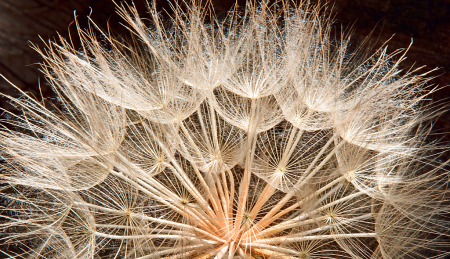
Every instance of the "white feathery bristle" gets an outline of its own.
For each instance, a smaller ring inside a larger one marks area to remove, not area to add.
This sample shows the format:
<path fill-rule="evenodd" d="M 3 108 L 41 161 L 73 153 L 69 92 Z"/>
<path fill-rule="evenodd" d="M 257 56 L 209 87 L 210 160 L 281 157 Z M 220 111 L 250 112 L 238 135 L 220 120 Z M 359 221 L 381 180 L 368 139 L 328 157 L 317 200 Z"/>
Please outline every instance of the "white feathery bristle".
<path fill-rule="evenodd" d="M 0 242 L 11 249 L 0 252 L 12 258 L 58 258 L 221 259 L 244 258 L 254 259 L 361 258 L 443 258 L 449 255 L 449 196 L 447 163 L 440 158 L 446 145 L 426 141 L 430 128 L 428 121 L 439 113 L 425 103 L 427 77 L 399 69 L 407 51 L 388 54 L 384 46 L 362 62 L 362 53 L 352 53 L 348 35 L 338 40 L 331 36 L 332 23 L 321 6 L 313 6 L 304 1 L 297 5 L 287 0 L 274 3 L 249 1 L 241 13 L 238 7 L 219 20 L 209 4 L 202 6 L 193 0 L 174 7 L 166 18 L 157 12 L 156 4 L 149 4 L 149 19 L 141 19 L 135 6 L 118 5 L 118 12 L 132 33 L 130 41 L 117 41 L 101 31 L 78 29 L 82 48 L 77 49 L 64 39 L 48 43 L 45 50 L 36 49 L 45 59 L 42 71 L 58 96 L 58 102 L 50 106 L 25 94 L 20 98 L 6 97 L 24 112 L 20 115 L 11 114 L 0 131 L 1 173 Z"/>

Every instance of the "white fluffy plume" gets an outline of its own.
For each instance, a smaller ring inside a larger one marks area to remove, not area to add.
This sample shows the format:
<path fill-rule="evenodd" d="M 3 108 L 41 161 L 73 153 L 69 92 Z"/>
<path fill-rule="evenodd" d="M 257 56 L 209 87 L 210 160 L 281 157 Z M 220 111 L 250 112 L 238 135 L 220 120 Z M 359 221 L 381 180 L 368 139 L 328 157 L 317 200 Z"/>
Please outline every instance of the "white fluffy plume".
<path fill-rule="evenodd" d="M 447 163 L 439 160 L 444 146 L 425 141 L 430 129 L 426 122 L 437 113 L 424 102 L 427 77 L 398 68 L 407 51 L 387 54 L 384 46 L 362 61 L 361 54 L 350 52 L 348 37 L 335 38 L 331 36 L 332 24 L 320 6 L 292 3 L 287 0 L 273 4 L 248 2 L 245 8 L 229 11 L 224 18 L 216 18 L 209 5 L 201 6 L 194 1 L 181 6 L 175 5 L 169 17 L 163 19 L 153 3 L 149 5 L 149 19 L 141 19 L 133 6 L 118 6 L 118 11 L 133 34 L 132 40 L 120 42 L 92 26 L 89 30 L 78 29 L 82 47 L 76 50 L 66 39 L 48 43 L 45 50 L 38 50 L 46 60 L 41 69 L 59 97 L 59 102 L 51 106 L 25 95 L 19 99 L 8 97 L 24 113 L 10 116 L 0 131 L 0 153 L 3 160 L 1 174 L 1 229 L 0 242 L 11 248 L 2 252 L 11 258 L 193 258 L 197 259 L 266 258 L 442 258 L 448 255 L 448 227 L 449 199 Z"/>

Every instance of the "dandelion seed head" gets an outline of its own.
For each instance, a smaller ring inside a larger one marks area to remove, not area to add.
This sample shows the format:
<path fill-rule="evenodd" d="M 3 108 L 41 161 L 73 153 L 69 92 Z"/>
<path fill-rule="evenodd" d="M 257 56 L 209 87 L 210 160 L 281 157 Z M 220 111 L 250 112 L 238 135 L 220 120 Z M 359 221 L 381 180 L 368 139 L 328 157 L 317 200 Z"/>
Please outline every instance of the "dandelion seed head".
<path fill-rule="evenodd" d="M 448 182 L 447 163 L 440 160 L 445 144 L 425 142 L 431 128 L 426 122 L 438 115 L 424 101 L 427 76 L 399 67 L 407 51 L 388 54 L 385 45 L 365 59 L 360 51 L 354 52 L 347 35 L 334 39 L 332 21 L 321 6 L 283 1 L 273 3 L 248 1 L 241 11 L 231 10 L 222 20 L 195 1 L 173 6 L 172 15 L 165 16 L 158 12 L 155 3 L 149 3 L 148 19 L 142 19 L 133 5 L 118 5 L 117 11 L 132 34 L 129 40 L 115 40 L 92 23 L 88 31 L 77 27 L 82 47 L 78 50 L 65 39 L 47 43 L 45 50 L 35 49 L 46 59 L 41 70 L 59 97 L 59 103 L 49 107 L 27 95 L 18 99 L 7 97 L 24 112 L 13 116 L 0 131 L 0 150 L 3 161 L 0 179 L 3 185 L 0 191 L 8 205 L 1 205 L 3 235 L 1 241 L 18 249 L 10 257 L 75 258 L 166 258 L 209 259 L 254 258 L 259 259 L 364 258 L 443 258 L 448 255 Z"/>

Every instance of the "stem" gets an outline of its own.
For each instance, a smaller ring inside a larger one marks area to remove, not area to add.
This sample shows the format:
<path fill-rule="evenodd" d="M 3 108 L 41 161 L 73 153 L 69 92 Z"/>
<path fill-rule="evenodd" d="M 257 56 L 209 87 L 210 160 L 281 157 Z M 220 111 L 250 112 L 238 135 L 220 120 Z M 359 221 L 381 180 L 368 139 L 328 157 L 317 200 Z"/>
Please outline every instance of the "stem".
<path fill-rule="evenodd" d="M 176 212 L 180 214 L 180 215 L 187 216 L 181 209 L 174 205 L 176 203 L 168 197 L 158 192 L 153 188 L 147 185 L 147 187 L 152 189 L 151 190 L 152 190 L 156 191 L 156 194 L 147 189 L 144 188 L 140 185 L 126 177 L 123 173 L 114 171 L 115 170 L 110 170 L 109 172 L 115 176 L 124 180 L 135 187 L 148 195 L 152 198 L 174 210 Z"/>
<path fill-rule="evenodd" d="M 228 252 L 228 258 L 233 258 L 234 255 L 236 251 L 236 249 L 234 241 L 233 240 L 230 244 Z"/>
<path fill-rule="evenodd" d="M 363 192 L 359 191 L 355 193 L 347 196 L 318 208 L 308 213 L 305 213 L 305 212 L 298 216 L 290 220 L 286 221 L 283 222 L 270 228 L 260 232 L 260 235 L 264 234 L 266 236 L 270 235 L 268 233 L 272 235 L 286 229 L 296 225 L 300 221 L 304 219 L 305 217 L 313 215 L 334 205 L 348 200 L 356 197 L 360 195 L 365 194 Z"/>
<path fill-rule="evenodd" d="M 273 217 L 275 213 L 281 209 L 294 195 L 296 190 L 300 188 L 320 170 L 323 165 L 331 158 L 339 147 L 343 142 L 339 143 L 328 155 L 309 175 L 305 177 L 300 178 L 290 192 L 286 194 L 286 196 L 276 205 L 257 223 L 248 231 L 255 229 L 263 229 L 270 224 L 269 221 L 272 222 L 279 217 Z M 314 160 L 307 169 L 304 174 L 307 175 L 312 168 L 326 150 L 333 142 L 333 138 L 330 138 L 326 144 L 316 156 Z"/>
<path fill-rule="evenodd" d="M 256 217 L 262 207 L 270 198 L 272 196 L 276 189 L 274 186 L 274 185 L 266 183 L 266 185 L 264 189 L 259 196 L 258 200 L 256 202 L 253 207 L 253 208 L 250 213 L 252 217 Z"/>
<path fill-rule="evenodd" d="M 229 197 L 230 197 L 231 204 L 230 205 L 234 204 L 235 187 L 234 178 L 233 174 L 229 168 L 227 171 L 227 172 L 230 179 L 230 188 L 231 188 Z M 228 216 L 229 214 L 232 218 L 233 211 L 233 207 L 231 206 L 230 206 L 228 208 Z"/>
<path fill-rule="evenodd" d="M 283 215 L 286 213 L 291 211 L 296 208 L 300 206 L 305 202 L 317 196 L 322 193 L 326 190 L 330 188 L 337 183 L 340 183 L 346 177 L 342 176 L 341 176 L 320 189 L 316 191 L 312 194 L 293 205 L 279 212 Z M 290 220 L 295 217 L 300 213 L 301 213 L 301 210 L 298 210 L 297 212 L 291 215 L 286 220 Z M 325 195 L 317 202 L 315 203 L 319 203 L 322 201 L 323 197 L 327 197 L 331 194 L 334 193 L 335 187 L 330 192 Z M 337 186 L 341 186 L 340 184 Z"/>
<path fill-rule="evenodd" d="M 291 156 L 294 149 L 304 132 L 302 129 L 298 134 L 297 133 L 297 128 L 294 127 L 290 135 L 290 137 L 283 153 L 282 159 L 280 161 L 278 166 L 281 167 L 285 167 L 288 162 L 288 158 Z M 273 194 L 275 190 L 275 185 L 276 187 L 281 179 L 282 178 L 278 178 L 278 182 L 277 182 L 273 184 L 267 184 L 265 188 L 262 193 L 261 193 L 252 210 L 251 213 L 252 216 L 256 217 L 262 207 L 270 198 Z M 296 134 L 297 136 L 296 136 L 295 140 L 293 139 Z"/>
<path fill-rule="evenodd" d="M 214 258 L 215 259 L 222 259 L 225 254 L 227 251 L 229 247 L 229 245 L 226 245 L 222 247 Z"/>
<path fill-rule="evenodd" d="M 214 253 L 206 253 L 208 254 L 204 254 L 200 256 L 196 256 L 195 258 L 192 259 L 207 259 L 211 257 Z"/>
<path fill-rule="evenodd" d="M 200 202 L 199 205 L 203 208 L 201 209 L 209 215 L 207 217 L 209 221 L 215 223 L 215 221 L 214 219 L 218 217 L 214 214 L 212 209 L 208 206 L 203 203 L 201 203 L 201 201 L 197 200 L 197 202 Z M 213 197 L 212 199 L 211 194 L 209 191 L 209 188 L 203 180 L 202 182 L 203 179 L 195 164 L 192 164 L 192 166 L 197 175 L 200 179 L 203 184 L 204 182 L 204 187 L 207 188 L 207 192 L 211 201 L 213 201 Z M 165 165 L 173 170 L 176 170 L 173 166 L 169 164 L 165 164 Z M 193 195 L 189 190 L 188 190 L 191 195 Z"/>
<path fill-rule="evenodd" d="M 225 172 L 222 172 L 221 174 L 223 185 L 222 183 L 223 189 L 223 197 L 222 199 L 224 204 L 223 205 L 223 206 L 225 217 L 227 229 L 227 232 L 230 232 L 230 227 L 232 223 L 230 220 L 232 217 L 232 216 L 229 212 L 229 207 L 233 206 L 230 203 L 230 199 Z M 218 181 L 220 181 L 219 178 Z"/>
<path fill-rule="evenodd" d="M 209 209 L 205 210 L 204 211 L 209 215 L 208 218 L 211 223 L 215 225 L 216 230 L 218 231 L 226 224 L 224 221 L 224 217 L 222 208 L 221 208 L 219 196 L 217 192 L 217 190 L 212 184 L 211 186 L 213 191 L 211 193 L 211 190 L 208 185 L 204 182 L 202 177 L 200 172 L 197 167 L 194 163 L 191 163 L 192 167 L 201 181 L 203 183 L 204 183 L 204 188 L 205 188 L 209 199 L 214 209 L 214 210 Z M 220 213 L 217 216 L 216 213 Z M 209 178 L 212 179 L 211 175 Z"/>
<path fill-rule="evenodd" d="M 304 236 L 316 233 L 322 231 L 326 230 L 337 225 L 342 225 L 350 223 L 355 221 L 368 219 L 374 216 L 370 213 L 369 213 L 353 218 L 345 219 L 338 223 L 327 225 L 310 230 L 284 236 L 267 239 L 258 239 L 253 242 L 261 242 L 269 244 L 270 243 L 280 243 L 284 242 L 288 238 L 293 238 L 301 236 Z M 285 229 L 292 228 L 290 229 L 303 225 L 310 224 L 324 220 L 328 218 L 327 216 L 322 216 L 317 218 L 301 221 L 294 224 L 290 224 L 289 226 L 284 226 L 283 229 L 277 229 L 277 233 Z M 261 236 L 269 236 L 273 234 L 269 232 L 274 229 L 269 229 L 266 231 L 260 232 Z"/>
<path fill-rule="evenodd" d="M 174 227 L 178 229 L 191 230 L 191 233 L 196 234 L 202 234 L 210 238 L 225 244 L 227 242 L 213 235 L 208 232 L 193 226 L 181 223 L 171 221 L 152 217 L 141 214 L 134 213 L 130 213 L 129 216 L 132 217 L 141 219 L 162 224 L 162 225 Z M 75 202 L 73 204 L 76 206 L 85 206 L 90 208 L 99 210 L 103 211 L 122 216 L 126 215 L 123 211 L 107 208 L 89 203 Z"/>
<path fill-rule="evenodd" d="M 288 162 L 288 158 L 291 157 L 292 153 L 294 152 L 295 148 L 300 140 L 304 132 L 304 130 L 301 130 L 301 131 L 297 133 L 297 129 L 298 128 L 294 127 L 295 131 L 293 130 L 294 133 L 291 133 L 291 135 L 297 135 L 293 143 L 290 141 L 292 141 L 291 137 L 289 140 L 284 153 L 283 152 L 283 157 L 280 162 L 281 167 L 282 166 L 285 166 Z M 309 114 L 309 111 L 308 112 Z"/>
<path fill-rule="evenodd" d="M 187 234 L 186 231 L 177 230 L 161 229 L 157 229 L 145 227 L 130 226 L 111 224 L 95 224 L 95 227 L 98 228 L 113 228 L 118 229 L 137 230 L 144 230 L 153 233 L 162 233 L 176 235 L 174 234 L 181 235 L 185 235 Z"/>
<path fill-rule="evenodd" d="M 174 173 L 180 181 L 186 188 L 191 195 L 198 201 L 200 206 L 205 207 L 207 203 L 203 198 L 202 196 L 195 186 L 188 177 L 183 170 L 171 153 L 167 148 L 151 129 L 147 129 L 148 126 L 143 124 L 143 125 L 146 129 L 152 136 L 161 148 L 166 154 L 169 159 L 174 166 L 171 168 L 175 168 L 177 170 L 173 170 Z M 207 211 L 211 211 L 210 209 L 204 208 L 206 212 Z"/>
<path fill-rule="evenodd" d="M 196 252 L 197 251 L 201 248 L 205 247 L 209 247 L 208 246 L 207 244 L 197 244 L 199 245 L 183 246 L 178 246 L 175 248 L 163 250 L 164 251 L 155 252 L 149 255 L 143 256 L 135 259 L 144 259 L 157 258 L 161 258 L 162 255 L 173 253 L 177 253 L 181 251 L 185 251 L 182 255 L 186 256 Z M 192 250 L 192 252 L 186 252 L 185 250 Z M 173 257 L 168 257 L 171 258 L 175 258 Z M 179 257 L 174 257 L 177 258 L 181 258 Z"/>
<path fill-rule="evenodd" d="M 302 242 L 300 241 L 311 240 L 324 240 L 328 239 L 355 238 L 367 237 L 372 238 L 377 237 L 377 233 L 354 233 L 350 234 L 338 234 L 324 235 L 304 236 L 285 238 L 280 241 L 284 244 L 287 243 Z M 241 245 L 247 245 L 255 247 L 260 247 L 259 244 L 267 244 L 276 243 L 269 239 L 266 243 L 266 240 L 262 239 L 249 243 L 244 243 Z"/>
<path fill-rule="evenodd" d="M 252 129 L 252 124 L 254 121 L 256 110 L 256 100 L 253 98 L 251 101 L 251 108 L 250 117 L 247 129 L 248 138 L 247 139 L 246 154 L 246 158 L 243 178 L 241 180 L 240 188 L 239 193 L 238 206 L 236 215 L 235 220 L 235 233 L 238 233 L 241 226 L 242 219 L 245 209 L 248 195 L 248 191 L 250 183 L 251 174 L 250 167 L 252 159 L 254 153 L 252 151 L 254 145 L 251 144 L 257 144 L 254 140 L 256 136 L 257 121 L 255 121 L 254 129 Z"/>
<path fill-rule="evenodd" d="M 227 202 L 226 198 L 219 176 L 217 176 L 216 180 L 216 184 L 217 188 L 219 191 L 219 197 L 218 197 L 221 201 L 221 203 L 218 203 L 221 205 L 221 209 L 218 213 L 218 217 L 220 218 L 221 226 L 226 228 L 226 231 L 229 232 L 229 226 L 228 215 L 225 210 L 226 210 Z"/>
<path fill-rule="evenodd" d="M 141 238 L 150 239 L 156 238 L 167 239 L 175 239 L 179 240 L 183 239 L 194 240 L 199 241 L 197 240 L 199 239 L 194 236 L 178 235 L 151 235 L 153 234 L 147 235 L 136 235 L 128 236 L 112 235 L 95 231 L 93 234 L 100 237 L 104 237 L 106 238 L 118 240 L 137 239 Z M 216 241 L 206 240 L 202 240 L 202 242 L 204 242 L 212 244 L 216 244 L 218 242 Z"/>
<path fill-rule="evenodd" d="M 185 207 L 180 209 L 180 205 L 175 206 L 180 203 L 181 198 L 177 196 L 168 190 L 163 186 L 161 186 L 162 190 L 167 190 L 167 192 L 171 194 L 177 199 L 172 200 L 161 193 L 156 189 L 150 186 L 138 178 L 136 180 L 140 185 L 130 179 L 126 177 L 121 173 L 110 170 L 110 173 L 122 179 L 131 184 L 151 197 L 172 209 L 179 214 L 186 218 L 189 218 L 199 223 L 200 227 L 207 231 L 212 231 L 217 228 L 211 224 L 209 219 L 210 219 L 208 215 L 199 215 L 199 211 Z M 157 193 L 155 194 L 148 190 L 143 188 L 141 185 L 144 185 L 149 189 Z M 205 220 L 205 216 L 207 220 Z"/>

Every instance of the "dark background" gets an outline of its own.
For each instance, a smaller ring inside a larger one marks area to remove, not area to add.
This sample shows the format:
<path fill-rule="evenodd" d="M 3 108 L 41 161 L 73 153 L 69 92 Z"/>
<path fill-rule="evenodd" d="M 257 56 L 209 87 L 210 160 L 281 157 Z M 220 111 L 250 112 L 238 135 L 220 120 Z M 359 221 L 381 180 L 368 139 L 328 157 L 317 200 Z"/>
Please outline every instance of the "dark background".
<path fill-rule="evenodd" d="M 450 0 L 329 0 L 328 6 L 333 8 L 333 14 L 336 30 L 351 28 L 353 32 L 352 43 L 355 47 L 366 38 L 375 47 L 381 46 L 386 40 L 390 39 L 388 44 L 390 53 L 399 48 L 406 48 L 413 39 L 413 44 L 407 55 L 407 60 L 401 64 L 405 68 L 427 65 L 427 69 L 440 68 L 431 75 L 438 76 L 431 83 L 442 87 L 450 84 Z M 112 0 L 0 0 L 0 73 L 22 89 L 35 95 L 39 96 L 39 81 L 41 81 L 41 90 L 44 97 L 51 97 L 52 93 L 39 71 L 37 63 L 42 62 L 42 58 L 33 50 L 29 46 L 29 41 L 42 47 L 43 43 L 39 36 L 46 41 L 55 37 L 59 34 L 67 38 L 70 30 L 74 38 L 77 38 L 74 24 L 70 25 L 74 19 L 74 9 L 79 18 L 80 26 L 87 27 L 88 15 L 105 30 L 108 26 L 118 35 L 129 34 L 121 24 L 122 20 L 115 12 L 115 7 Z M 450 130 L 450 115 L 446 114 L 437 121 L 435 127 L 435 132 L 446 133 Z M 212 0 L 213 5 L 216 12 L 224 12 L 234 4 L 236 0 Z M 17 96 L 18 92 L 5 81 L 0 78 L 0 92 L 10 95 Z M 450 88 L 447 87 L 431 95 L 435 102 L 450 97 Z M 135 0 L 134 2 L 143 17 L 146 17 L 146 0 Z M 161 9 L 170 9 L 167 0 L 159 0 L 156 5 Z M 12 109 L 5 98 L 0 98 L 0 107 L 8 110 Z M 237 0 L 240 5 L 244 5 L 246 0 Z M 326 3 L 322 0 L 310 0 L 314 2 Z"/>

